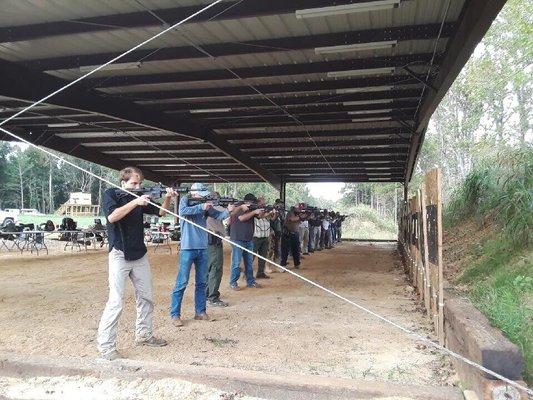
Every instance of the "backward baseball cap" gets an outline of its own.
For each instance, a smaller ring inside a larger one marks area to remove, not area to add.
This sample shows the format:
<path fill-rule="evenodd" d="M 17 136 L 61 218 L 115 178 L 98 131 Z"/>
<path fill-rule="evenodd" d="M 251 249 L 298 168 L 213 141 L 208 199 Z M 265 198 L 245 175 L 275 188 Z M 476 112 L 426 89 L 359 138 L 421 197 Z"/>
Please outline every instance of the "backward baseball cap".
<path fill-rule="evenodd" d="M 198 194 L 199 196 L 204 197 L 210 194 L 212 192 L 202 183 L 196 182 L 191 185 L 190 192 L 194 192 Z"/>

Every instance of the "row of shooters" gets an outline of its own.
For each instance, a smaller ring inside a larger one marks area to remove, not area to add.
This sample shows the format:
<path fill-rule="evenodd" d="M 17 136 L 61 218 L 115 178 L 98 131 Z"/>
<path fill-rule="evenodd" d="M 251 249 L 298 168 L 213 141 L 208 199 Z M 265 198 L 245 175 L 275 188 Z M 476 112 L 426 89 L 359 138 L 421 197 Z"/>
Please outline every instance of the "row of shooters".
<path fill-rule="evenodd" d="M 302 214 L 295 206 L 286 211 L 279 202 L 274 206 L 267 206 L 252 194 L 246 194 L 244 201 L 224 204 L 217 195 L 209 201 L 211 194 L 202 184 L 193 184 L 188 195 L 180 197 L 179 208 L 181 235 L 179 269 L 174 288 L 171 295 L 170 316 L 174 326 L 183 326 L 181 307 L 184 292 L 188 284 L 191 268 L 195 264 L 195 320 L 208 320 L 205 301 L 209 298 L 210 305 L 224 307 L 228 305 L 220 299 L 219 289 L 222 276 L 223 252 L 221 239 L 183 220 L 188 220 L 219 235 L 224 236 L 223 220 L 230 218 L 229 230 L 231 241 L 242 247 L 232 246 L 230 289 L 239 290 L 238 280 L 241 274 L 240 263 L 244 261 L 244 273 L 247 287 L 254 289 L 260 288 L 253 274 L 253 255 L 244 249 L 254 252 L 254 237 L 258 231 L 263 234 L 274 226 L 272 222 L 283 221 L 282 233 L 277 241 L 273 235 L 274 245 L 271 249 L 275 258 L 276 248 L 280 250 L 280 266 L 286 266 L 289 253 L 293 256 L 295 269 L 299 267 L 302 244 L 299 239 L 299 231 L 303 222 Z M 102 208 L 108 222 L 109 252 L 109 296 L 98 328 L 97 343 L 101 358 L 111 361 L 123 357 L 117 350 L 117 339 L 118 321 L 123 309 L 126 280 L 130 278 L 134 287 L 137 311 L 135 341 L 137 345 L 160 347 L 167 345 L 167 341 L 153 336 L 153 314 L 154 308 L 151 271 L 144 240 L 143 223 L 143 214 L 165 216 L 173 198 L 177 197 L 176 190 L 169 187 L 161 189 L 164 200 L 160 209 L 149 202 L 151 198 L 150 193 L 135 197 L 124 191 L 142 193 L 141 184 L 144 179 L 142 171 L 135 167 L 127 167 L 119 172 L 120 185 L 124 190 L 112 188 L 105 191 Z M 265 278 L 265 262 L 261 259 L 257 277 Z M 326 237 L 326 247 L 333 245 L 332 236 Z M 311 247 L 308 240 L 303 251 L 305 255 Z M 256 250 L 260 255 L 269 254 L 262 248 Z M 325 216 L 324 220 L 332 227 L 330 216 Z M 315 214 L 313 210 L 303 214 L 310 215 Z"/>

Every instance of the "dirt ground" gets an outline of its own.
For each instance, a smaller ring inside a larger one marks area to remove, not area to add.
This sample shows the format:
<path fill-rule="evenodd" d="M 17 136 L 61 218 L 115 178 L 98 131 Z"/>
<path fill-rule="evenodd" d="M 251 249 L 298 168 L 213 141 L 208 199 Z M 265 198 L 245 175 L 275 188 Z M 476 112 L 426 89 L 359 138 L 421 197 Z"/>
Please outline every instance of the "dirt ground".
<path fill-rule="evenodd" d="M 149 249 L 153 275 L 156 305 L 155 334 L 169 340 L 169 346 L 162 348 L 137 347 L 133 344 L 135 313 L 133 291 L 130 284 L 126 293 L 125 308 L 119 324 L 118 349 L 128 358 L 150 361 L 235 368 L 283 374 L 321 375 L 356 379 L 389 380 L 418 385 L 443 385 L 452 383 L 454 379 L 448 360 L 397 330 L 286 273 L 275 273 L 270 280 L 262 280 L 263 288 L 230 292 L 227 285 L 230 252 L 226 247 L 222 297 L 231 304 L 228 308 L 207 308 L 212 320 L 208 322 L 193 320 L 194 273 L 185 294 L 182 314 L 187 323 L 181 328 L 172 327 L 168 314 L 169 298 L 177 272 L 176 249 L 170 254 Z M 0 335 L 0 353 L 66 356 L 97 357 L 95 337 L 99 319 L 107 298 L 107 255 L 105 250 L 38 257 L 32 255 L 17 257 L 0 255 L 0 319 L 3 323 Z M 307 256 L 302 265 L 301 274 L 418 333 L 432 336 L 430 324 L 412 294 L 399 264 L 394 244 L 344 243 L 334 249 Z"/>
<path fill-rule="evenodd" d="M 483 221 L 477 221 L 474 217 L 467 220 L 448 229 L 443 232 L 443 256 L 444 276 L 449 282 L 453 282 L 460 276 L 464 269 L 480 256 L 481 248 L 483 242 L 494 233 L 495 226 L 491 222 L 489 218 Z M 456 289 L 461 289 L 462 285 L 456 285 Z"/>

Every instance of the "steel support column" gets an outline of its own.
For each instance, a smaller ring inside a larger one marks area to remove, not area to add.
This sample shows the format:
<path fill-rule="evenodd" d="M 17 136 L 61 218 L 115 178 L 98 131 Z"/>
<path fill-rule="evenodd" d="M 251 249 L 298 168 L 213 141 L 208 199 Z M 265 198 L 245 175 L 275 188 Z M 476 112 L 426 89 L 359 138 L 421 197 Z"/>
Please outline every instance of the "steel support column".
<path fill-rule="evenodd" d="M 286 198 L 286 182 L 282 180 L 280 186 L 280 190 L 279 195 L 280 193 L 280 199 L 283 203 L 285 206 Z"/>

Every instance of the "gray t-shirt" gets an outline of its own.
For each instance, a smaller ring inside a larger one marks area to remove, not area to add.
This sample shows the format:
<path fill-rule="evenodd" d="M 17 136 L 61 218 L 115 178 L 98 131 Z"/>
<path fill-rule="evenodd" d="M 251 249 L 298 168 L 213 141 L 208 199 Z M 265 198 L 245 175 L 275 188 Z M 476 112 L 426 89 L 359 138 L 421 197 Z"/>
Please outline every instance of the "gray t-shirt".
<path fill-rule="evenodd" d="M 254 218 L 250 218 L 249 220 L 243 222 L 238 219 L 239 216 L 248 213 L 238 210 L 235 215 L 230 218 L 230 239 L 234 241 L 252 241 L 254 233 Z"/>

